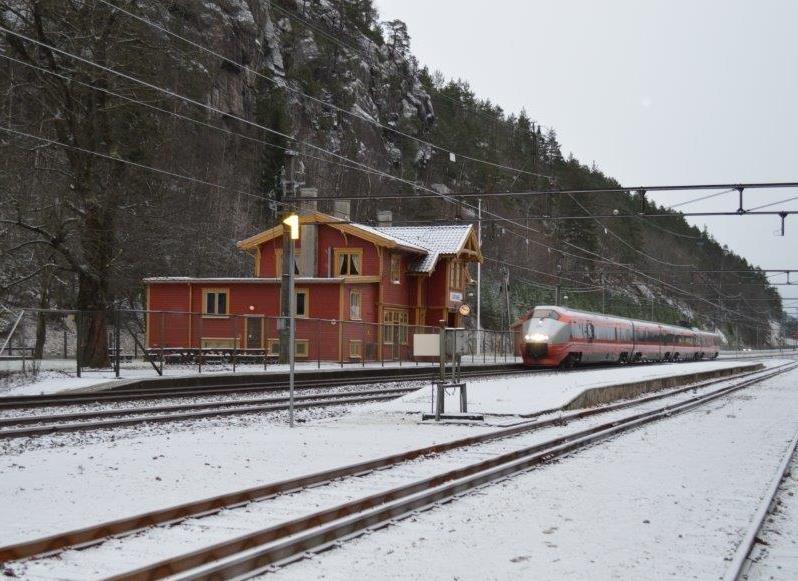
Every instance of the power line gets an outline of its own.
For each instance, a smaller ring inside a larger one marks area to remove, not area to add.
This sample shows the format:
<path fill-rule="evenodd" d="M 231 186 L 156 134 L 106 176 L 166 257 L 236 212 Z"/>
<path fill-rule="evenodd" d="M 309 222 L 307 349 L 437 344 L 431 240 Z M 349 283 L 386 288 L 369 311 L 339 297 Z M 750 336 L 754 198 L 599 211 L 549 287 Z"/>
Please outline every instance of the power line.
<path fill-rule="evenodd" d="M 678 267 L 692 266 L 694 265 L 676 264 L 661 260 L 646 253 L 638 249 L 618 235 L 616 234 L 599 220 L 595 218 L 595 222 L 604 228 L 605 232 L 609 234 L 626 246 L 635 252 L 653 261 L 667 266 Z M 568 194 L 569 198 L 591 217 L 593 216 L 586 207 L 571 194 Z"/>
<path fill-rule="evenodd" d="M 358 114 L 350 110 L 345 109 L 334 104 L 312 96 L 291 86 L 286 82 L 264 74 L 208 48 L 207 47 L 169 30 L 147 19 L 122 8 L 106 0 L 97 0 L 105 5 L 126 15 L 180 40 L 200 50 L 236 67 L 251 73 L 272 83 L 276 86 L 302 96 L 325 107 L 332 108 L 341 113 L 372 124 L 382 129 L 431 147 L 441 152 L 450 153 L 473 162 L 484 164 L 501 169 L 534 176 L 548 178 L 552 177 L 473 157 L 447 149 L 443 147 L 404 132 L 393 126 L 384 124 L 371 117 Z"/>
<path fill-rule="evenodd" d="M 345 42 L 337 36 L 315 25 L 303 17 L 292 11 L 286 9 L 272 0 L 266 0 L 271 6 L 289 17 L 300 22 L 323 35 L 334 43 L 346 49 L 353 51 L 373 65 L 375 62 L 370 54 L 364 51 L 360 48 Z M 438 97 L 464 109 L 468 109 L 465 104 L 440 92 L 434 95 L 430 95 L 431 98 Z M 470 113 L 493 123 L 497 123 L 497 119 L 486 114 L 472 107 Z M 341 12 L 342 19 L 346 17 Z"/>
<path fill-rule="evenodd" d="M 736 189 L 732 188 L 723 191 L 703 196 L 693 199 L 681 202 L 674 205 L 669 206 L 668 209 L 673 209 L 679 207 L 701 201 L 713 198 L 735 191 Z"/>
<path fill-rule="evenodd" d="M 68 82 L 107 94 L 161 113 L 230 135 L 238 137 L 284 151 L 288 151 L 286 147 L 255 137 L 238 132 L 187 116 L 122 94 L 109 89 L 81 81 L 31 63 L 0 53 L 0 57 L 13 62 L 59 78 Z M 371 172 L 348 164 L 304 153 L 303 157 L 342 167 L 353 170 Z"/>
<path fill-rule="evenodd" d="M 585 282 L 556 274 L 552 274 L 529 267 L 528 266 L 520 265 L 497 259 L 492 257 L 484 257 L 485 261 L 500 264 L 509 267 L 527 271 L 553 278 L 555 278 L 582 285 L 585 286 Z"/>
<path fill-rule="evenodd" d="M 752 182 L 750 183 L 726 184 L 686 184 L 651 186 L 610 187 L 602 188 L 574 189 L 513 191 L 479 193 L 475 192 L 452 194 L 462 198 L 480 198 L 523 197 L 528 196 L 537 197 L 572 194 L 576 195 L 587 194 L 600 194 L 646 192 L 656 191 L 669 192 L 692 190 L 705 190 L 720 189 L 729 190 L 798 188 L 798 182 Z M 392 194 L 394 195 L 374 196 L 363 195 L 351 196 L 335 196 L 319 197 L 320 200 L 331 199 L 346 199 L 350 200 L 369 199 L 378 199 L 385 200 L 405 198 L 408 194 Z M 422 194 L 416 194 L 413 198 L 435 197 Z"/>
<path fill-rule="evenodd" d="M 137 168 L 146 170 L 218 189 L 222 189 L 231 191 L 263 201 L 263 197 L 238 189 L 186 175 L 169 171 L 110 155 L 87 149 L 82 147 L 64 143 L 59 141 L 39 136 L 13 129 L 9 127 L 0 125 L 0 131 L 4 131 L 8 133 L 23 137 L 34 139 L 42 142 L 102 158 L 107 160 L 132 166 Z"/>
<path fill-rule="evenodd" d="M 752 216 L 785 216 L 798 214 L 798 210 L 780 211 L 761 211 L 743 210 L 742 212 L 738 211 L 716 212 L 701 212 L 681 213 L 677 215 L 665 213 L 614 214 L 607 214 L 587 216 L 581 215 L 551 216 L 531 216 L 528 218 L 540 221 L 584 220 L 597 218 L 606 219 L 633 219 L 641 217 L 650 218 L 672 218 L 677 216 L 688 217 L 722 217 L 737 216 L 741 217 Z"/>
<path fill-rule="evenodd" d="M 134 77 L 55 47 L 4 27 L 0 26 L 0 30 L 37 45 L 67 56 L 79 61 L 167 95 L 171 97 L 180 99 L 215 113 L 232 118 L 244 123 L 278 135 L 343 160 L 373 171 L 387 178 L 399 181 L 429 192 L 440 198 L 456 204 L 466 205 L 451 196 L 441 193 L 375 169 L 315 145 L 300 140 L 296 138 L 227 112 Z M 576 255 L 556 248 L 533 239 L 526 238 L 510 230 L 514 234 L 534 243 L 565 255 L 569 255 L 584 260 L 614 264 L 674 290 L 682 294 L 694 295 L 669 283 L 643 273 L 630 266 L 603 257 L 599 254 L 566 241 L 566 245 L 596 257 L 596 259 Z M 529 231 L 540 233 L 540 231 L 512 220 L 490 212 L 486 212 L 506 222 Z M 702 297 L 697 298 L 717 308 L 723 308 Z M 687 189 L 684 185 L 675 189 Z M 765 187 L 760 184 L 752 187 Z M 709 189 L 714 186 L 701 186 Z M 629 191 L 627 188 L 619 191 Z M 735 313 L 742 317 L 742 313 Z"/>
<path fill-rule="evenodd" d="M 798 200 L 798 196 L 785 199 L 775 202 L 755 207 L 748 210 L 749 212 L 753 210 L 758 210 L 780 204 L 786 203 L 791 201 Z"/>
<path fill-rule="evenodd" d="M 166 95 L 186 102 L 209 111 L 241 122 L 248 125 L 290 140 L 357 166 L 381 176 L 404 183 L 413 187 L 423 189 L 443 198 L 455 202 L 451 197 L 421 186 L 403 178 L 397 177 L 323 148 L 279 131 L 225 111 L 183 95 L 92 61 L 25 35 L 0 26 L 0 30 L 42 47 L 56 52 L 124 79 L 138 84 Z"/>

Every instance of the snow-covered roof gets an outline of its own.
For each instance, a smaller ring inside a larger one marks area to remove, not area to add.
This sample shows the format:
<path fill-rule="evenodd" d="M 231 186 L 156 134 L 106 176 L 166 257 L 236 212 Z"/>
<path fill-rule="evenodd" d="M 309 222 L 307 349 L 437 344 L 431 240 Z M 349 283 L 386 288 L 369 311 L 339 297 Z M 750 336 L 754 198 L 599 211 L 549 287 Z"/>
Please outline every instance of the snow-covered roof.
<path fill-rule="evenodd" d="M 433 271 L 440 255 L 453 255 L 459 253 L 463 248 L 472 230 L 472 224 L 455 224 L 453 225 L 419 226 L 404 226 L 400 227 L 388 226 L 372 228 L 382 235 L 391 237 L 401 241 L 405 244 L 411 244 L 423 248 L 426 252 L 426 256 L 420 256 L 409 265 L 409 272 L 426 273 Z"/>
<path fill-rule="evenodd" d="M 399 246 L 409 250 L 414 250 L 423 253 L 427 253 L 428 249 L 422 245 L 415 243 L 408 239 L 404 238 L 385 232 L 386 228 L 384 227 L 374 227 L 359 223 L 352 223 L 351 225 L 377 236 L 385 238 L 392 241 Z"/>

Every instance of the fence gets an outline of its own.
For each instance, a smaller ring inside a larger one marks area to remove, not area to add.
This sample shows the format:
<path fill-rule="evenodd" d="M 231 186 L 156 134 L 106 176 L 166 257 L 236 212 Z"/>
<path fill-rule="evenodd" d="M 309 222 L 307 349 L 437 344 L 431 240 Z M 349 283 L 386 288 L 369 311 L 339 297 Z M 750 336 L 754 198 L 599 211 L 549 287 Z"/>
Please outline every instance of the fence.
<path fill-rule="evenodd" d="M 250 371 L 279 367 L 280 341 L 283 318 L 240 314 L 219 316 L 179 311 L 153 311 L 116 309 L 103 312 L 27 309 L 20 315 L 13 313 L 0 320 L 0 345 L 7 341 L 7 346 L 0 356 L 7 368 L 12 360 L 23 370 L 35 359 L 40 369 L 74 370 L 77 375 L 93 371 L 109 371 L 118 377 L 123 369 L 136 369 L 161 375 L 170 369 L 205 371 Z M 299 367 L 393 365 L 434 363 L 431 359 L 415 357 L 413 353 L 413 335 L 439 333 L 439 327 L 395 323 L 389 324 L 347 320 L 296 318 L 295 353 Z M 516 360 L 514 353 L 515 338 L 511 331 L 468 330 L 468 351 L 462 360 L 473 363 L 511 362 Z M 87 363 L 86 344 L 103 349 L 102 363 L 90 368 Z M 20 319 L 12 330 L 14 318 Z"/>

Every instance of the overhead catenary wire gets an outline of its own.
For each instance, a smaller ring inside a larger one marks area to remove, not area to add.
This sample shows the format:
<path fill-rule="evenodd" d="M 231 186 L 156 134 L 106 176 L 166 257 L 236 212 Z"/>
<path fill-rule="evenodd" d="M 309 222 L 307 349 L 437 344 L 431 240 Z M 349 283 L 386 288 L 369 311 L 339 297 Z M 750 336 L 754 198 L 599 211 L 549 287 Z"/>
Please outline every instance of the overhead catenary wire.
<path fill-rule="evenodd" d="M 580 281 L 572 278 L 554 273 L 548 273 L 528 266 L 515 264 L 492 257 L 485 256 L 484 261 L 494 263 L 508 267 L 535 273 L 541 275 L 566 281 L 585 286 L 584 281 Z M 592 287 L 596 289 L 601 287 Z M 549 287 L 554 289 L 554 286 Z"/>
<path fill-rule="evenodd" d="M 723 191 L 699 197 L 694 199 L 688 200 L 675 204 L 666 207 L 671 210 L 682 206 L 717 197 L 730 193 L 737 190 L 734 188 L 730 188 Z"/>
<path fill-rule="evenodd" d="M 428 192 L 451 203 L 469 206 L 450 195 L 444 194 L 390 174 L 375 169 L 320 147 L 300 140 L 294 137 L 227 112 L 164 88 L 71 53 L 7 28 L 0 26 L 0 30 L 37 45 L 79 61 L 167 95 L 184 101 L 218 114 L 232 118 L 246 124 L 280 136 L 363 168 L 371 170 L 386 178 L 399 181 Z M 606 258 L 594 252 L 569 242 L 565 244 L 596 258 L 576 255 L 536 240 L 527 238 L 517 233 L 513 233 L 533 243 L 557 252 L 584 260 L 614 264 L 631 272 L 658 283 L 681 294 L 694 295 L 676 286 L 638 271 L 633 267 Z M 507 223 L 529 231 L 540 233 L 540 231 L 510 219 L 491 212 L 485 212 Z M 725 309 L 702 296 L 697 299 L 723 310 Z M 740 313 L 727 309 L 726 310 L 740 316 L 745 316 Z M 763 183 L 751 187 L 766 187 Z M 677 187 L 673 189 L 688 189 L 688 187 Z M 711 188 L 716 186 L 708 185 L 702 187 Z M 629 191 L 628 187 L 618 191 Z"/>
<path fill-rule="evenodd" d="M 770 203 L 762 205 L 752 208 L 748 209 L 748 211 L 755 211 L 770 207 L 781 204 L 793 201 L 798 200 L 798 196 L 794 196 L 789 198 Z"/>
<path fill-rule="evenodd" d="M 478 192 L 456 193 L 459 198 L 481 198 L 485 199 L 509 197 L 540 197 L 572 194 L 576 195 L 589 194 L 611 194 L 655 191 L 660 192 L 695 191 L 721 189 L 725 190 L 770 189 L 798 188 L 798 182 L 755 182 L 711 184 L 704 183 L 642 186 L 590 188 L 512 191 L 492 192 Z M 381 200 L 404 199 L 409 194 L 389 194 L 376 196 L 366 195 L 331 196 L 319 196 L 319 200 L 345 199 L 350 200 L 372 199 Z M 430 198 L 435 196 L 423 194 L 414 194 L 415 198 Z"/>
<path fill-rule="evenodd" d="M 321 28 L 300 15 L 281 6 L 272 0 L 266 0 L 271 6 L 280 12 L 293 19 L 318 32 L 334 43 L 341 47 L 354 52 L 365 59 L 371 64 L 375 64 L 372 56 L 361 48 L 346 42 L 336 35 Z M 429 96 L 432 98 L 440 98 L 464 109 L 469 109 L 464 103 L 442 93 Z M 498 119 L 472 107 L 468 113 L 494 123 Z M 345 18 L 345 14 L 341 13 L 342 18 Z"/>
<path fill-rule="evenodd" d="M 61 142 L 57 140 L 51 139 L 21 131 L 6 126 L 0 125 L 0 130 L 17 136 L 37 140 L 41 142 L 80 152 L 89 155 L 95 156 L 106 160 L 131 166 L 171 177 L 177 178 L 216 189 L 222 189 L 231 191 L 238 194 L 254 198 L 262 201 L 263 197 L 247 191 L 238 189 L 186 175 L 136 162 L 119 157 L 87 149 L 82 147 Z"/>
<path fill-rule="evenodd" d="M 676 264 L 665 261 L 652 256 L 640 250 L 625 240 L 596 218 L 595 222 L 601 226 L 604 230 L 607 233 L 627 247 L 639 254 L 657 263 L 673 267 L 695 267 L 691 264 Z M 569 194 L 569 198 L 581 208 L 585 212 L 592 217 L 592 215 L 588 209 L 571 194 Z"/>
<path fill-rule="evenodd" d="M 539 177 L 550 178 L 550 176 L 516 168 L 487 160 L 478 158 L 457 152 L 404 132 L 397 128 L 380 122 L 372 117 L 359 114 L 313 96 L 293 87 L 284 79 L 277 79 L 227 57 L 201 44 L 191 40 L 145 18 L 118 6 L 107 0 L 97 0 L 107 6 L 188 44 L 197 49 L 270 82 L 274 85 L 304 97 L 324 107 L 331 108 L 341 113 L 374 125 L 385 130 L 448 154 L 450 153 L 472 162 L 480 163 L 519 174 L 524 174 Z"/>
<path fill-rule="evenodd" d="M 28 67 L 61 79 L 126 101 L 167 115 L 232 136 L 255 142 L 273 148 L 286 151 L 286 147 L 255 137 L 238 132 L 160 107 L 139 99 L 124 95 L 104 87 L 74 79 L 49 69 L 10 56 L 0 51 L 0 57 L 23 66 Z M 359 170 L 371 173 L 379 173 L 359 168 L 350 164 L 315 156 L 304 152 L 302 157 L 354 170 Z"/>

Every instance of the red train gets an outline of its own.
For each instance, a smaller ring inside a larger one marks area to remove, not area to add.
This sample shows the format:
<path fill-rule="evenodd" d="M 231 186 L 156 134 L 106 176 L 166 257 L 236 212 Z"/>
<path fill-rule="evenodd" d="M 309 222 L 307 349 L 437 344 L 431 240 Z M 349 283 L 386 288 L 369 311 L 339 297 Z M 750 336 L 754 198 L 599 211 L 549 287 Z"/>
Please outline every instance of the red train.
<path fill-rule="evenodd" d="M 604 315 L 557 306 L 537 306 L 521 325 L 517 346 L 526 366 L 569 367 L 585 363 L 628 363 L 642 361 L 667 361 L 713 359 L 718 356 L 721 342 L 720 334 L 694 330 L 677 326 Z"/>

